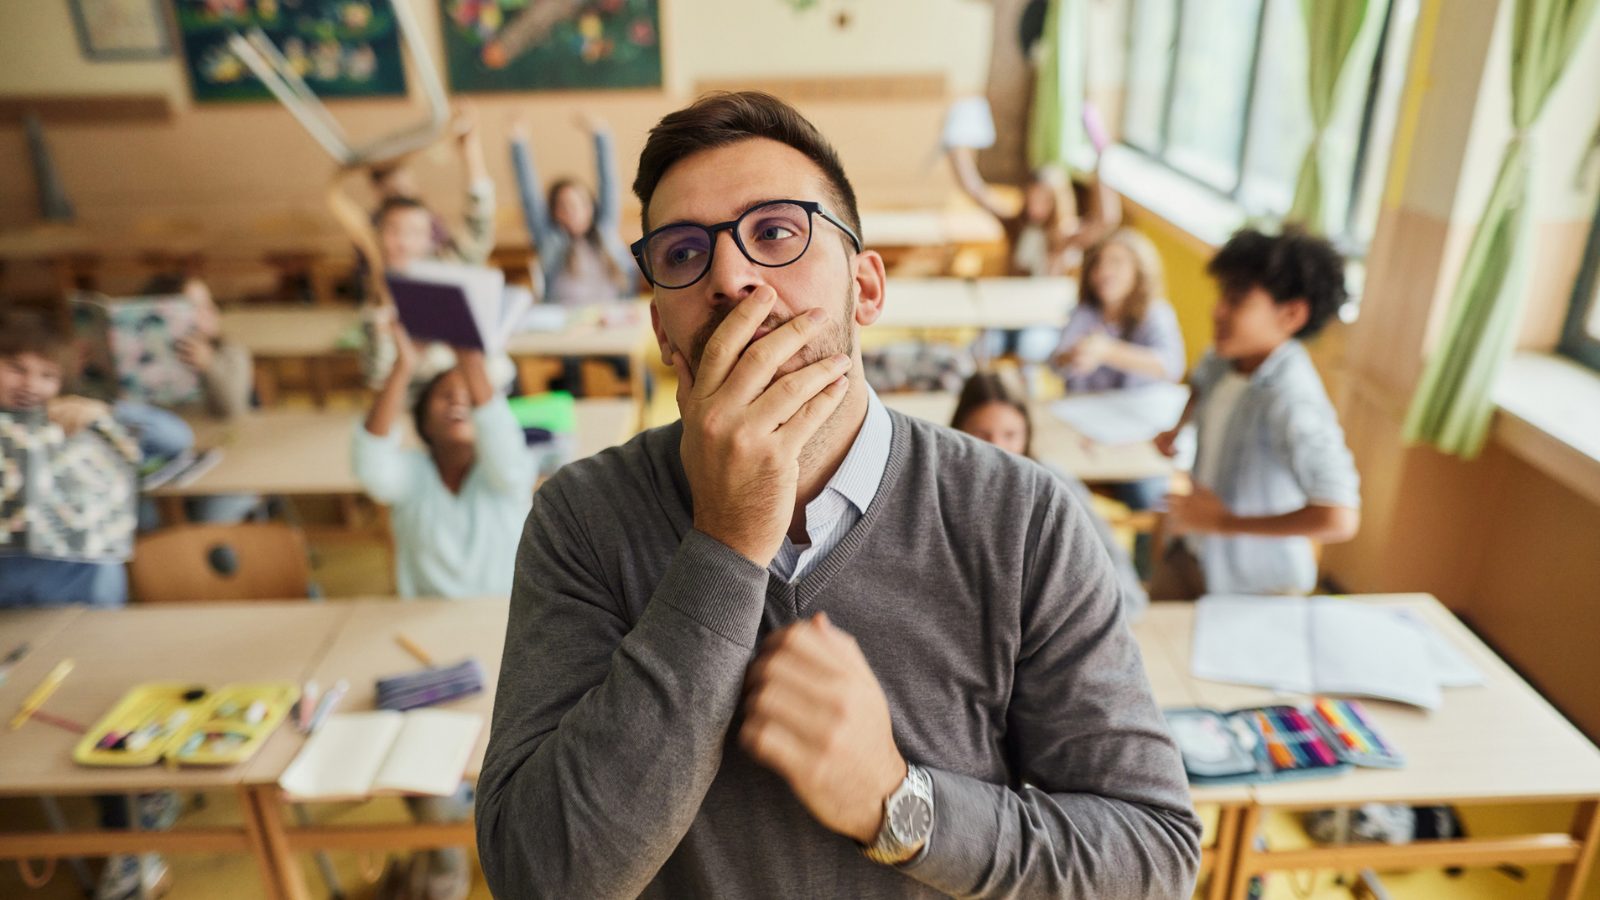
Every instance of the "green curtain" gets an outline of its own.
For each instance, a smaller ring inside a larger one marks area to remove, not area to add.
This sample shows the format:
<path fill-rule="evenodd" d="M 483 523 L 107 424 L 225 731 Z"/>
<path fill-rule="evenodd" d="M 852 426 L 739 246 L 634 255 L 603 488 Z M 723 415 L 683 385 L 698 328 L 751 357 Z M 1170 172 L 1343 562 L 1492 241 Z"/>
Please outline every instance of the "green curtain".
<path fill-rule="evenodd" d="M 1037 61 L 1033 107 L 1029 122 L 1028 160 L 1033 169 L 1050 163 L 1069 170 L 1087 147 L 1087 137 L 1082 122 L 1085 74 L 1085 51 L 1084 0 L 1050 0 L 1042 37 L 1036 49 Z"/>
<path fill-rule="evenodd" d="M 1316 233 L 1323 231 L 1323 191 L 1319 157 L 1323 136 L 1333 116 L 1338 82 L 1362 27 L 1368 5 L 1367 0 L 1300 0 L 1308 41 L 1308 94 L 1313 132 L 1299 171 L 1294 198 L 1285 219 L 1301 222 Z"/>
<path fill-rule="evenodd" d="M 1520 269 L 1529 226 L 1527 203 L 1530 152 L 1528 136 L 1554 86 L 1559 81 L 1600 0 L 1515 0 L 1511 53 L 1511 89 L 1514 136 L 1507 146 L 1487 205 L 1473 235 L 1464 264 L 1450 301 L 1440 341 L 1428 360 L 1405 421 L 1404 436 L 1409 444 L 1425 443 L 1462 458 L 1473 459 L 1482 448 L 1493 411 L 1491 392 L 1495 377 L 1514 346 L 1523 292 L 1522 279 L 1512 274 Z"/>

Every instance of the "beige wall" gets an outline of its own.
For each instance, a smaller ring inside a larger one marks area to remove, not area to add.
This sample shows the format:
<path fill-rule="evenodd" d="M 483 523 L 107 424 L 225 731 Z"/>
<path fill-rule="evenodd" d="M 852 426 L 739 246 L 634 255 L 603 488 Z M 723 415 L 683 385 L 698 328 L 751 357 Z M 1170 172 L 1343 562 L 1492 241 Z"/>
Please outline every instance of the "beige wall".
<path fill-rule="evenodd" d="M 1590 736 L 1600 740 L 1600 693 L 1592 690 L 1600 649 L 1600 507 L 1492 440 L 1480 458 L 1467 462 L 1402 443 L 1405 410 L 1420 376 L 1431 329 L 1436 328 L 1509 133 L 1506 65 L 1508 0 L 1495 5 L 1426 0 L 1400 138 L 1371 255 L 1362 315 L 1350 331 L 1342 386 L 1335 399 L 1363 480 L 1363 523 L 1356 541 L 1326 548 L 1324 566 L 1341 587 L 1355 592 L 1429 590 L 1457 612 Z M 1600 76 L 1600 26 L 1596 22 L 1579 48 L 1574 69 L 1558 88 L 1535 135 L 1534 231 L 1523 343 L 1547 349 L 1553 342 L 1550 318 L 1565 310 L 1596 192 L 1575 183 L 1574 158 L 1600 116 L 1593 88 Z"/>
<path fill-rule="evenodd" d="M 0 95 L 144 93 L 168 95 L 176 108 L 171 122 L 134 124 L 54 123 L 47 134 L 59 172 L 82 220 L 109 230 L 177 224 L 248 235 L 298 220 L 331 229 L 321 198 L 334 163 L 277 103 L 193 105 L 188 100 L 188 87 L 177 60 L 114 64 L 87 63 L 80 56 L 65 3 L 54 0 L 0 3 Z M 661 115 L 686 103 L 698 81 L 906 74 L 940 74 L 950 95 L 980 90 L 987 66 L 992 6 L 982 0 L 828 0 L 801 14 L 776 0 L 663 0 L 666 88 L 657 90 L 476 95 L 492 172 L 501 192 L 501 239 L 525 243 L 505 143 L 505 124 L 519 111 L 534 121 L 533 149 L 546 179 L 569 173 L 593 182 L 591 147 L 572 123 L 576 110 L 590 110 L 610 119 L 617 134 L 623 180 L 630 184 L 645 132 Z M 802 103 L 802 108 L 837 145 L 864 205 L 884 207 L 943 205 L 954 187 L 945 167 L 933 159 L 947 96 L 892 101 Z M 20 127 L 0 124 L 0 228 L 23 226 L 36 216 L 35 188 Z M 339 101 L 329 107 L 356 140 L 386 132 L 421 117 L 420 99 Z M 448 145 L 423 153 L 414 166 L 425 197 L 448 216 L 460 208 L 460 169 Z M 439 53 L 437 0 L 412 0 L 435 51 Z M 837 26 L 839 12 L 849 13 L 849 27 Z"/>

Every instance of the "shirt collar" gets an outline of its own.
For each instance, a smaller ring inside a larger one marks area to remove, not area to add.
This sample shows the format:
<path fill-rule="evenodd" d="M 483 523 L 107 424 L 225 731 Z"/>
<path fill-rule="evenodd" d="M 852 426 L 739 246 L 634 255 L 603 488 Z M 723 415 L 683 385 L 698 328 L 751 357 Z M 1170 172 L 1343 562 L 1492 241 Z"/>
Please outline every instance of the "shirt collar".
<path fill-rule="evenodd" d="M 891 447 L 892 423 L 886 408 L 870 385 L 866 385 L 868 396 L 868 408 L 864 422 L 849 452 L 826 486 L 820 498 L 830 490 L 837 492 L 855 506 L 860 513 L 864 514 L 876 493 L 886 469 Z"/>

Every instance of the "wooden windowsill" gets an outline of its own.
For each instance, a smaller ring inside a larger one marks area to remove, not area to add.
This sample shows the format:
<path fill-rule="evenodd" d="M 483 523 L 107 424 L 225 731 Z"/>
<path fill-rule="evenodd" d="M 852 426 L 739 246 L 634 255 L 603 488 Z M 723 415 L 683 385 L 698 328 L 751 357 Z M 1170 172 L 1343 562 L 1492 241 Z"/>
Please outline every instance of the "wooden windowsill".
<path fill-rule="evenodd" d="M 1536 353 L 1519 353 L 1509 360 L 1496 385 L 1493 396 L 1499 411 L 1491 431 L 1494 439 L 1516 455 L 1594 503 L 1600 504 L 1600 374 L 1559 357 Z"/>

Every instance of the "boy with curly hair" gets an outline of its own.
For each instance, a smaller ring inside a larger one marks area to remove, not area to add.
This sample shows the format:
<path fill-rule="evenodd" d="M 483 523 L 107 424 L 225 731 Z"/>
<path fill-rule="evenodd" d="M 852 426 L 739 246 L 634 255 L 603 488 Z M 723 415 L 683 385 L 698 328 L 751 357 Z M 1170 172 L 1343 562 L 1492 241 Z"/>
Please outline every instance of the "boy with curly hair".
<path fill-rule="evenodd" d="M 1352 539 L 1359 526 L 1359 479 L 1336 414 L 1302 340 L 1316 335 L 1345 303 L 1344 260 L 1327 240 L 1291 227 L 1276 237 L 1249 228 L 1236 233 L 1207 266 L 1221 289 L 1213 314 L 1216 342 L 1191 372 L 1192 395 L 1177 426 L 1156 438 L 1158 448 L 1171 456 L 1176 432 L 1192 419 L 1199 426 L 1193 493 L 1168 498 L 1167 532 L 1183 536 L 1171 542 L 1152 579 L 1152 599 L 1189 599 L 1205 594 L 1307 594 L 1316 587 L 1317 566 L 1313 542 L 1334 543 Z"/>

